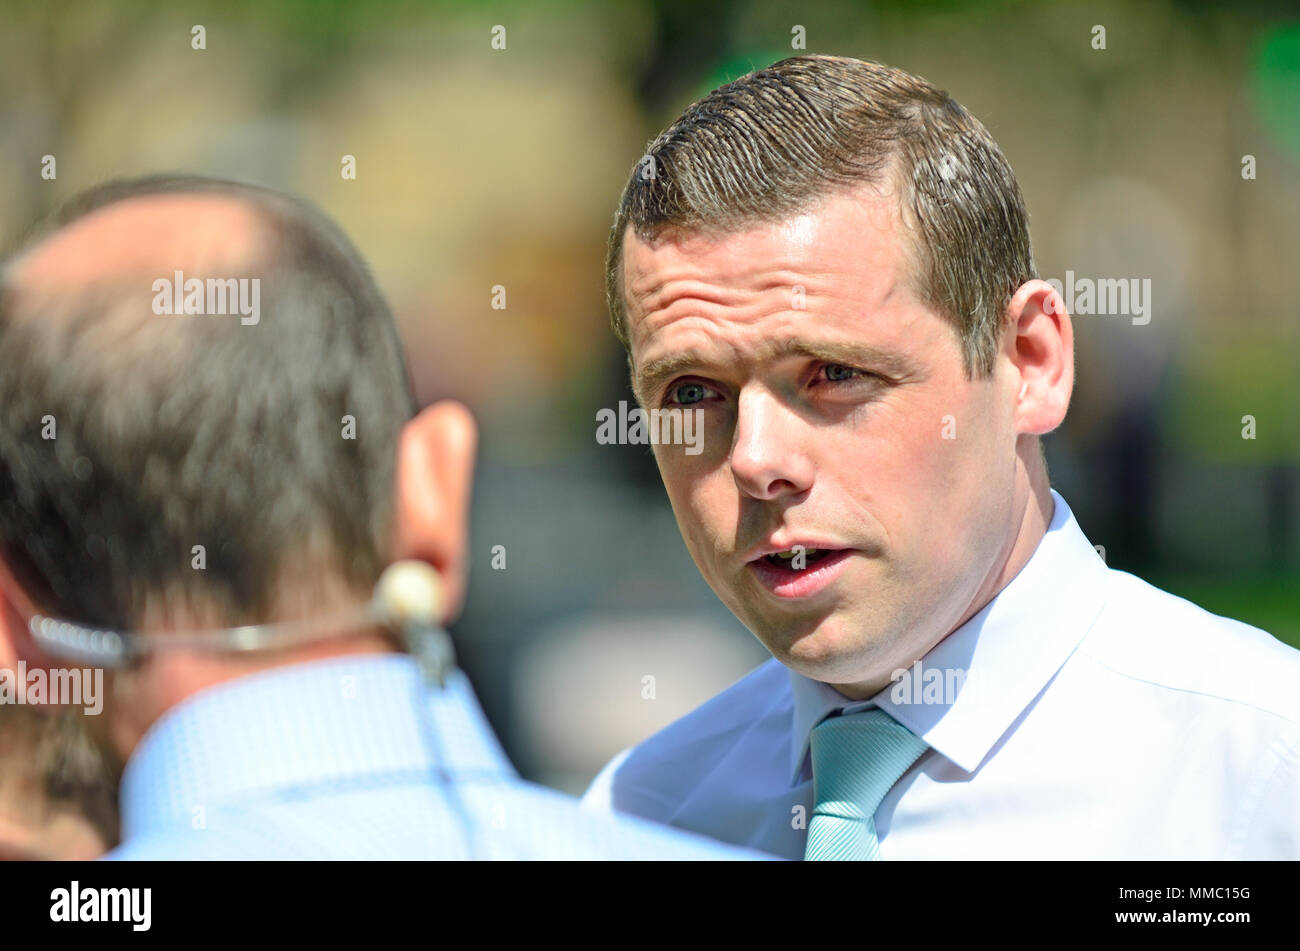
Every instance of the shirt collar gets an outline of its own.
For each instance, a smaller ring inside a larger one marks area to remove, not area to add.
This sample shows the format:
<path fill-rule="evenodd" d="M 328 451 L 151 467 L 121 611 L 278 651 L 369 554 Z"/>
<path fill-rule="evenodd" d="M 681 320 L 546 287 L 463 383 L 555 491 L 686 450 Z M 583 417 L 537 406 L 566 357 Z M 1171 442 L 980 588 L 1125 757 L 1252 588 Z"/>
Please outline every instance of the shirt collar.
<path fill-rule="evenodd" d="M 442 690 L 426 688 L 414 661 L 406 654 L 356 655 L 272 669 L 202 690 L 166 712 L 150 729 L 131 756 L 123 776 L 121 803 L 124 839 L 179 825 L 190 829 L 203 812 L 283 797 L 287 791 L 388 779 L 402 781 L 430 774 L 511 777 L 516 775 L 489 726 L 464 673 L 452 670 Z"/>
<path fill-rule="evenodd" d="M 797 783 L 808 755 L 810 730 L 829 715 L 877 706 L 924 739 L 930 747 L 968 772 L 974 772 L 1007 729 L 1054 676 L 1094 622 L 1102 607 L 1106 566 L 1083 533 L 1064 499 L 1053 489 L 1054 511 L 1048 530 L 1025 566 L 988 604 L 938 644 L 897 681 L 867 701 L 850 701 L 829 685 L 790 671 L 793 699 L 792 783 Z M 955 691 L 924 695 L 923 686 L 951 670 L 965 672 Z"/>

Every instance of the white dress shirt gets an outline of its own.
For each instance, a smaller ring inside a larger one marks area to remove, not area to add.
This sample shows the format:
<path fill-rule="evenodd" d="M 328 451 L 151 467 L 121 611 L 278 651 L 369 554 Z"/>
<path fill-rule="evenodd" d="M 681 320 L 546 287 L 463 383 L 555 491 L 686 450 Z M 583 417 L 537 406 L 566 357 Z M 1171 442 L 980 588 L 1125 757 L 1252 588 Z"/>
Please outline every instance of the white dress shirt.
<path fill-rule="evenodd" d="M 794 859 L 802 857 L 814 797 L 808 744 L 810 729 L 831 713 L 879 707 L 927 741 L 929 748 L 891 789 L 874 815 L 883 859 L 1099 859 L 1300 858 L 1300 652 L 1255 627 L 1217 616 L 1105 564 L 1079 528 L 1066 502 L 1054 491 L 1055 510 L 1049 529 L 1026 566 L 993 600 L 921 659 L 921 668 L 867 701 L 851 702 L 828 685 L 800 676 L 772 660 L 683 718 L 608 763 L 583 798 L 586 808 L 621 811 Z"/>

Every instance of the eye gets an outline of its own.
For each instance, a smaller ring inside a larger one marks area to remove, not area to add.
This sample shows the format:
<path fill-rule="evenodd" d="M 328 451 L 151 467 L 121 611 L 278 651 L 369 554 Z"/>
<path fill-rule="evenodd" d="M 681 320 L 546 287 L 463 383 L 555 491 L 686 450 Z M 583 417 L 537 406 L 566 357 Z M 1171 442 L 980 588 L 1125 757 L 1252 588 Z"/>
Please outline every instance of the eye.
<path fill-rule="evenodd" d="M 863 371 L 844 365 L 828 364 L 821 369 L 827 380 L 831 382 L 843 382 L 854 378 L 858 376 L 865 376 L 870 375 Z"/>
<path fill-rule="evenodd" d="M 667 403 L 681 405 L 691 405 L 707 399 L 714 391 L 700 382 L 694 381 L 686 381 L 672 386 L 666 391 Z"/>

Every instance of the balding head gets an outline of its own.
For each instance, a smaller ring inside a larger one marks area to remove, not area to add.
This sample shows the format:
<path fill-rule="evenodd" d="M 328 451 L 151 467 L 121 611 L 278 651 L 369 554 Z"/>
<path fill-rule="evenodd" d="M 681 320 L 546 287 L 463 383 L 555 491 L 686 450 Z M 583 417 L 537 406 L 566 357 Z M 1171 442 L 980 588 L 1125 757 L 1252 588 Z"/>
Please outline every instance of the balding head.
<path fill-rule="evenodd" d="M 37 319 L 50 322 L 94 310 L 97 320 L 84 328 L 83 346 L 103 353 L 105 366 L 119 367 L 123 356 L 161 369 L 176 361 L 187 347 L 186 340 L 198 327 L 184 321 L 162 326 L 152 302 L 154 281 L 171 282 L 177 273 L 202 281 L 248 274 L 273 256 L 273 220 L 245 195 L 180 192 L 127 197 L 77 216 L 37 239 L 5 268 L 3 283 L 9 302 L 8 315 L 11 320 Z M 63 345 L 66 328 L 47 327 L 47 342 Z"/>
<path fill-rule="evenodd" d="M 164 193 L 128 198 L 87 213 L 39 241 L 14 261 L 6 278 L 10 288 L 20 292 L 24 287 L 82 289 L 96 284 L 113 283 L 180 270 L 187 272 L 208 269 L 232 271 L 246 270 L 267 256 L 268 223 L 263 213 L 245 197 L 218 194 Z"/>
<path fill-rule="evenodd" d="M 0 285 L 0 557 L 47 612 L 98 625 L 129 628 L 138 624 L 147 605 L 182 602 L 235 623 L 263 619 L 285 574 L 367 592 L 385 563 L 391 526 L 393 471 L 398 435 L 414 406 L 392 316 L 355 248 L 331 222 L 300 201 L 255 187 L 196 178 L 163 178 L 106 185 L 75 198 L 6 265 Z M 179 273 L 187 279 L 259 282 L 262 319 L 254 325 L 220 316 L 159 316 L 154 285 Z"/>

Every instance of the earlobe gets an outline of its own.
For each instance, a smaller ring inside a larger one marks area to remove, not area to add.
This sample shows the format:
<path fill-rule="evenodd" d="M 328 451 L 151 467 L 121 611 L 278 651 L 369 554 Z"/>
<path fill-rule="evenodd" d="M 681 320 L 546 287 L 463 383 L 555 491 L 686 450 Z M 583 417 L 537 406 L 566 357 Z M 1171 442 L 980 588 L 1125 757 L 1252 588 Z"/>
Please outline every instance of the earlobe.
<path fill-rule="evenodd" d="M 478 430 L 467 407 L 452 401 L 442 401 L 425 409 L 404 426 L 399 442 L 396 472 L 395 517 L 393 560 L 416 559 L 428 562 L 440 573 L 446 586 L 447 600 L 444 622 L 449 622 L 460 612 L 467 577 L 468 555 L 468 517 Z"/>

